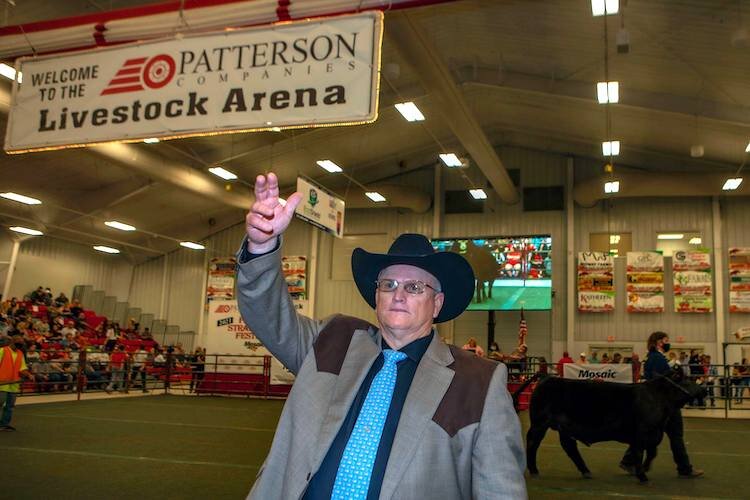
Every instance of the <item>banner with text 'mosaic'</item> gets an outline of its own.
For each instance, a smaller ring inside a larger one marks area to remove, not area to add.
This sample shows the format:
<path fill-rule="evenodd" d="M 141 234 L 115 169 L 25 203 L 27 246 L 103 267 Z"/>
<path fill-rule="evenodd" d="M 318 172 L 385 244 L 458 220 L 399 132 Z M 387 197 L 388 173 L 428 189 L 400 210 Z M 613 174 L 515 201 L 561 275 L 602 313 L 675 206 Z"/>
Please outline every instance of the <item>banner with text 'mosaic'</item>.
<path fill-rule="evenodd" d="M 23 75 L 22 83 L 15 85 L 4 147 L 7 152 L 17 153 L 115 141 L 137 141 L 146 138 L 169 138 L 232 132 L 367 123 L 376 120 L 382 31 L 382 12 L 367 13 L 196 35 L 178 36 L 163 40 L 72 53 L 19 59 L 15 66 Z"/>

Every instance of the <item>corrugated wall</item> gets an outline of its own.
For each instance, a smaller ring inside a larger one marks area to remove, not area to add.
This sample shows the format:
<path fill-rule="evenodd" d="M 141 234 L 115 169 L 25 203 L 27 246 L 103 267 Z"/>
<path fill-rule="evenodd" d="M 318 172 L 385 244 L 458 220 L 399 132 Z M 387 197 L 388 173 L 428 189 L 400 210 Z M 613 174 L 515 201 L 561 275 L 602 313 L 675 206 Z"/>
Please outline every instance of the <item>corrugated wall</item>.
<path fill-rule="evenodd" d="M 73 286 L 81 284 L 92 285 L 95 290 L 102 290 L 108 295 L 113 295 L 119 298 L 127 298 L 132 267 L 121 255 L 107 255 L 94 251 L 91 247 L 49 237 L 39 237 L 25 240 L 21 244 L 10 290 L 10 296 L 22 297 L 40 285 L 51 288 L 55 296 L 60 292 L 64 292 L 68 297 L 72 296 Z"/>
<path fill-rule="evenodd" d="M 577 207 L 575 213 L 576 252 L 589 250 L 589 234 L 597 232 L 632 233 L 632 251 L 655 250 L 657 232 L 671 232 L 694 231 L 702 232 L 703 246 L 712 248 L 712 211 L 710 198 L 627 199 L 612 200 L 608 203 L 600 202 L 597 206 L 590 208 Z M 671 258 L 665 258 L 665 312 L 661 314 L 630 314 L 626 313 L 625 272 L 625 257 L 617 257 L 615 267 L 616 295 L 616 307 L 614 313 L 602 314 L 576 314 L 575 325 L 575 339 L 583 341 L 606 341 L 611 336 L 617 341 L 623 340 L 644 341 L 652 331 L 663 330 L 675 337 L 683 335 L 686 343 L 715 341 L 715 319 L 713 314 L 680 314 L 673 312 Z"/>

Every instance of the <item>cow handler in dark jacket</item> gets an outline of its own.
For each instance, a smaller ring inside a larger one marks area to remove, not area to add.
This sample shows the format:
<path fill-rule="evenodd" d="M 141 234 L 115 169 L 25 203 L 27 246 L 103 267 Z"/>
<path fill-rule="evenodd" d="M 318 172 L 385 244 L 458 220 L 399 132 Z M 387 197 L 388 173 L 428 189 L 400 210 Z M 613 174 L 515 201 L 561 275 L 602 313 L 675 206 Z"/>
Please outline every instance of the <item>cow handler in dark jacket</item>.
<path fill-rule="evenodd" d="M 673 458 L 677 466 L 678 476 L 682 478 L 695 478 L 704 475 L 704 470 L 694 469 L 690 462 L 683 438 L 683 422 L 680 409 L 678 407 L 667 421 L 664 431 L 669 438 Z M 647 342 L 648 352 L 644 367 L 644 379 L 650 380 L 660 375 L 666 374 L 671 370 L 664 354 L 670 350 L 669 337 L 665 332 L 657 331 L 650 335 Z M 620 467 L 632 475 L 635 474 L 635 465 L 636 459 L 629 447 L 620 463 Z"/>

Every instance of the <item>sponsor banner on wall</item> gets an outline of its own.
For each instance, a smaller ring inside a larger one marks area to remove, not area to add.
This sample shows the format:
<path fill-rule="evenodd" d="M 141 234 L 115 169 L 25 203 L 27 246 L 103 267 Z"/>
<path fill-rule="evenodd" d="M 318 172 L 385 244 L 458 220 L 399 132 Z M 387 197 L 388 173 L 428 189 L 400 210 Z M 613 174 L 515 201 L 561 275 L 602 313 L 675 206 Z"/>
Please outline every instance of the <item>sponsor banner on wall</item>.
<path fill-rule="evenodd" d="M 297 217 L 337 237 L 343 238 L 344 226 L 345 205 L 344 200 L 337 197 L 324 188 L 298 176 L 297 183 L 297 191 L 301 193 L 303 197 L 295 211 Z"/>
<path fill-rule="evenodd" d="M 734 247 L 729 249 L 729 288 L 730 292 L 729 301 L 729 313 L 750 313 L 750 247 Z"/>
<path fill-rule="evenodd" d="M 209 265 L 207 283 L 207 289 L 206 293 L 208 301 L 233 299 L 234 295 L 236 266 L 236 259 L 232 257 L 224 258 L 213 258 L 209 261 Z"/>
<path fill-rule="evenodd" d="M 307 260 L 306 256 L 282 256 L 282 270 L 290 295 L 295 299 L 303 299 L 307 297 L 306 277 L 307 265 Z"/>
<path fill-rule="evenodd" d="M 614 280 L 614 260 L 611 255 L 601 252 L 579 252 L 578 257 L 577 277 L 578 299 L 578 311 L 583 312 L 610 312 L 614 310 L 615 303 Z"/>
<path fill-rule="evenodd" d="M 627 283 L 626 287 L 627 293 L 627 312 L 659 313 L 664 311 L 664 278 L 663 274 L 664 264 L 662 252 L 650 251 L 648 252 L 627 252 Z"/>
<path fill-rule="evenodd" d="M 224 373 L 240 373 L 263 374 L 263 356 L 272 356 L 245 323 L 241 316 L 235 299 L 234 300 L 213 301 L 210 305 L 207 327 L 206 349 L 208 354 L 217 354 L 217 371 Z M 287 384 L 293 382 L 293 376 L 276 359 L 272 357 L 272 384 Z M 207 371 L 211 370 L 211 363 L 207 361 Z"/>
<path fill-rule="evenodd" d="M 633 379 L 631 364 L 588 364 L 564 363 L 564 368 L 563 377 L 568 379 L 583 380 L 591 380 L 624 383 L 632 383 Z"/>
<path fill-rule="evenodd" d="M 710 260 L 711 256 L 707 250 L 697 250 L 693 251 L 676 251 L 673 255 L 673 272 L 674 306 L 675 312 L 686 313 L 709 313 L 713 311 L 712 288 L 712 276 Z"/>
<path fill-rule="evenodd" d="M 307 127 L 367 123 L 376 120 L 383 17 L 381 12 L 372 11 L 359 14 L 216 32 L 174 36 L 166 39 L 45 56 L 20 58 L 15 68 L 23 73 L 23 83 L 14 86 L 4 150 L 15 153 L 122 140 L 131 141 L 154 137 L 174 137 L 271 129 L 275 127 Z"/>

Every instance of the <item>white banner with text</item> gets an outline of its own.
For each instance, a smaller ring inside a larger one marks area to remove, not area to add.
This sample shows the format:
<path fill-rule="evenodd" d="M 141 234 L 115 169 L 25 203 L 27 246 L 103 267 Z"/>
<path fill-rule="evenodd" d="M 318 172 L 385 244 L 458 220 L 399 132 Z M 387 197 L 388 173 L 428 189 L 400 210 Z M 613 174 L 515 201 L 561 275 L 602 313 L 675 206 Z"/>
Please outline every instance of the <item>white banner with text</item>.
<path fill-rule="evenodd" d="M 68 53 L 18 59 L 16 67 L 23 75 L 23 82 L 14 86 L 4 149 L 12 153 L 76 146 L 113 141 L 133 141 L 155 137 L 169 138 L 230 132 L 367 123 L 376 120 L 383 21 L 380 11 L 360 14 L 193 35 L 180 35 L 161 40 Z"/>
<path fill-rule="evenodd" d="M 565 363 L 563 377 L 568 379 L 585 380 L 593 380 L 622 383 L 633 383 L 632 366 L 629 364 L 587 364 Z"/>

